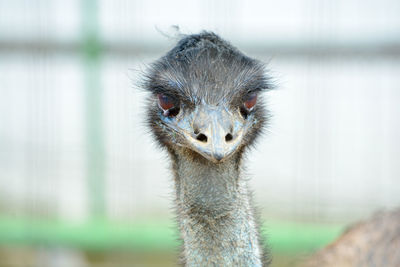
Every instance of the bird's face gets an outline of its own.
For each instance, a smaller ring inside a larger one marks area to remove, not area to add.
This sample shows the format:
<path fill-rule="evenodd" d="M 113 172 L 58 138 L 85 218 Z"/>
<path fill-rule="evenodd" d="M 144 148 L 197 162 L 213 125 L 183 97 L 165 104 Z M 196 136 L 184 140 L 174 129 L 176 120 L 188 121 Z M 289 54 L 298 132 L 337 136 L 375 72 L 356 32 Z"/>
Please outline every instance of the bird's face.
<path fill-rule="evenodd" d="M 146 85 L 151 92 L 148 121 L 160 143 L 172 149 L 182 147 L 195 152 L 213 163 L 220 163 L 253 142 L 260 131 L 266 119 L 260 92 L 267 88 L 264 70 L 260 63 L 244 56 L 241 53 L 215 56 L 213 52 L 203 50 L 202 54 L 179 60 L 166 56 L 156 63 Z"/>
<path fill-rule="evenodd" d="M 244 145 L 245 137 L 250 135 L 260 121 L 256 118 L 255 113 L 258 95 L 257 92 L 250 92 L 236 102 L 232 103 L 221 102 L 215 105 L 202 101 L 196 104 L 192 102 L 188 103 L 183 100 L 165 93 L 159 93 L 154 96 L 154 100 L 157 104 L 156 118 L 155 122 L 163 133 L 164 138 L 161 140 L 168 145 L 175 145 L 185 147 L 196 152 L 212 162 L 217 163 L 229 157 Z"/>

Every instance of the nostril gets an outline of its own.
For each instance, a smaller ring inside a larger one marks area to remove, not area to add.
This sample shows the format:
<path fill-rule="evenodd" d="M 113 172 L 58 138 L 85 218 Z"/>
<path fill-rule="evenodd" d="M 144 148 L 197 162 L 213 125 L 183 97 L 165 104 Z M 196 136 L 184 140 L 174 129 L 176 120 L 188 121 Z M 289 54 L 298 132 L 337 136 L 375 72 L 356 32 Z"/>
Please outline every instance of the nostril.
<path fill-rule="evenodd" d="M 225 137 L 225 141 L 228 142 L 232 140 L 233 138 L 232 134 L 228 133 Z"/>
<path fill-rule="evenodd" d="M 200 134 L 195 138 L 198 140 L 202 142 L 206 143 L 208 139 L 206 135 L 202 134 Z"/>

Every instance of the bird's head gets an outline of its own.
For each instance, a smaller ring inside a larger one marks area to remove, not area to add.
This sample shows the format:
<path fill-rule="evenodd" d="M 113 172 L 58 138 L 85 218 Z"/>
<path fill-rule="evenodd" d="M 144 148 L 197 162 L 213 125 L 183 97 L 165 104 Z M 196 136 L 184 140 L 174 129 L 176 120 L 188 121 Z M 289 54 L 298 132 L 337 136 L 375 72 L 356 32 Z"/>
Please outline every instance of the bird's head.
<path fill-rule="evenodd" d="M 145 81 L 145 88 L 151 92 L 147 121 L 160 144 L 174 150 L 182 147 L 200 155 L 211 162 L 218 163 L 241 151 L 253 142 L 259 134 L 267 119 L 266 113 L 260 93 L 271 88 L 265 73 L 264 66 L 259 61 L 249 58 L 213 33 L 205 32 L 199 34 L 187 36 L 180 40 L 176 46 L 163 57 L 151 65 Z"/>

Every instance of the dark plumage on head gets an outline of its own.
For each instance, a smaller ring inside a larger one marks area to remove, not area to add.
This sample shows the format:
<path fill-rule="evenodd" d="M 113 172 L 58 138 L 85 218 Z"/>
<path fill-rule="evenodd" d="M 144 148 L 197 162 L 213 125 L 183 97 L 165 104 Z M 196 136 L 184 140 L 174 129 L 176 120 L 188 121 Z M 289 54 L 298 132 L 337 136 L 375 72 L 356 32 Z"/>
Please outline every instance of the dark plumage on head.
<path fill-rule="evenodd" d="M 148 122 L 160 144 L 174 150 L 177 146 L 196 152 L 211 161 L 217 163 L 229 157 L 252 143 L 263 127 L 267 117 L 260 93 L 271 88 L 262 63 L 246 56 L 234 47 L 214 33 L 203 32 L 199 34 L 188 35 L 181 39 L 175 47 L 164 56 L 150 66 L 145 83 L 145 88 L 152 93 L 150 99 L 150 108 L 148 114 Z"/>

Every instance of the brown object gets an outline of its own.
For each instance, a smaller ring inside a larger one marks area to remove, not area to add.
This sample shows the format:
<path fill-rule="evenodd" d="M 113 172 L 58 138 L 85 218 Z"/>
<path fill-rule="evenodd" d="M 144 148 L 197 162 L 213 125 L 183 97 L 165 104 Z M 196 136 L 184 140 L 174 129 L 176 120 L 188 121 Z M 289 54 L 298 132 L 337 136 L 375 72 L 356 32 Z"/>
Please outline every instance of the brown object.
<path fill-rule="evenodd" d="M 371 267 L 400 267 L 400 209 L 390 212 L 380 212 L 375 214 L 371 219 L 355 224 L 348 229 L 334 242 L 321 250 L 311 257 L 303 266 L 312 267 Z"/>

